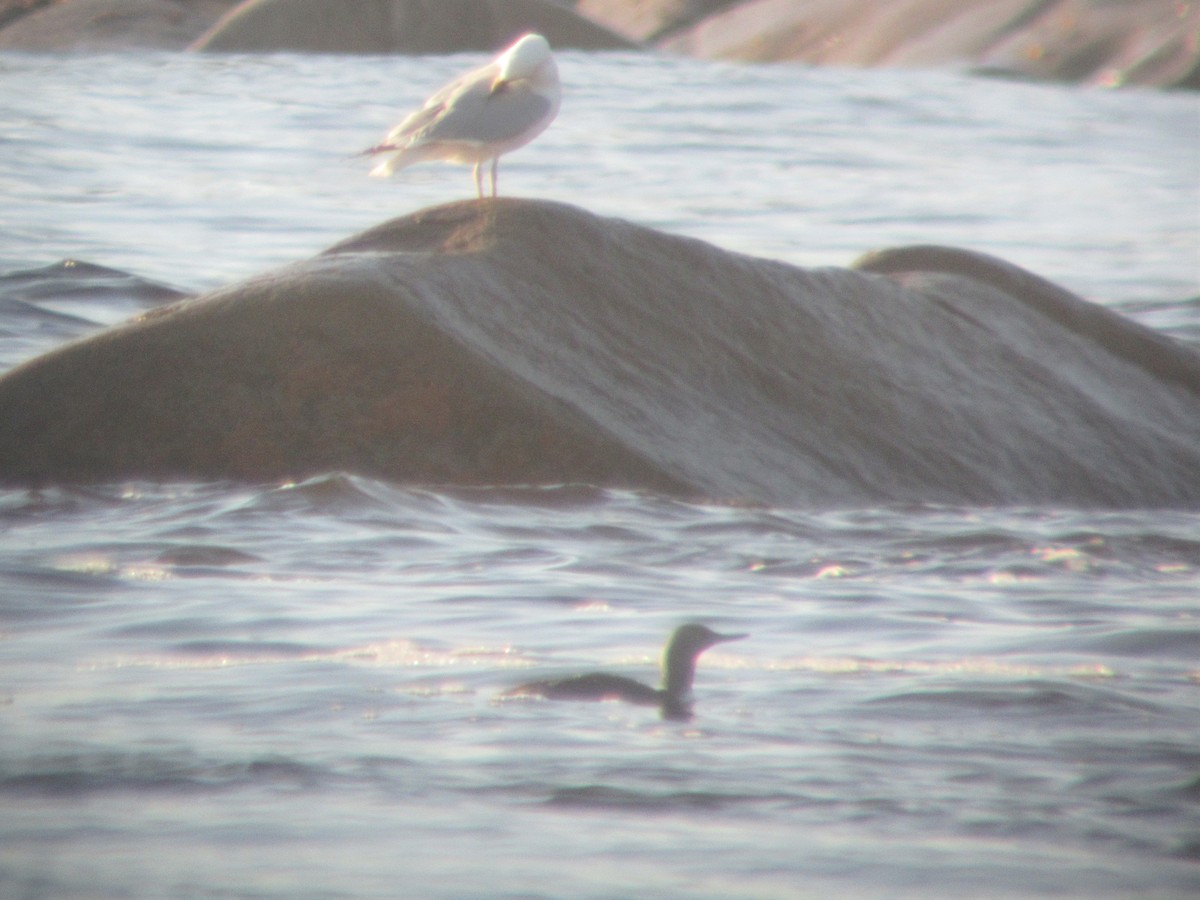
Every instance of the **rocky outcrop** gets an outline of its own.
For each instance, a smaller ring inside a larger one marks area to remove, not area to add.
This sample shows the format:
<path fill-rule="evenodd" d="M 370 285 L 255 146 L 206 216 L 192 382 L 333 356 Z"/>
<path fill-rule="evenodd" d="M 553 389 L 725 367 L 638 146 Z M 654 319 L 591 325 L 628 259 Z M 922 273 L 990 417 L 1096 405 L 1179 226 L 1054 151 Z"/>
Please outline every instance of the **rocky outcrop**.
<path fill-rule="evenodd" d="M 0 0 L 0 29 L 5 26 L 27 15 L 40 7 L 49 5 L 53 0 Z"/>
<path fill-rule="evenodd" d="M 574 7 L 582 14 L 595 21 L 606 24 L 618 32 L 642 42 L 654 42 L 694 24 L 717 11 L 736 5 L 740 0 L 576 0 Z"/>
<path fill-rule="evenodd" d="M 426 54 L 495 50 L 528 31 L 542 33 L 555 48 L 612 49 L 633 47 L 633 42 L 549 0 L 344 0 L 335 4 L 324 0 L 248 0 L 231 11 L 194 43 L 192 49 L 206 51 L 243 52 L 401 53 Z"/>
<path fill-rule="evenodd" d="M 658 46 L 673 52 L 699 57 L 757 61 L 794 61 L 814 64 L 860 66 L 960 66 L 1025 77 L 1084 82 L 1110 86 L 1129 84 L 1200 87 L 1200 5 L 1159 0 L 959 0 L 893 0 L 887 4 L 863 0 L 812 0 L 800 4 L 790 0 L 745 0 L 697 21 L 683 22 Z M 604 20 L 620 31 L 623 23 L 615 16 Z"/>
<path fill-rule="evenodd" d="M 220 16 L 234 5 L 237 0 L 63 0 L 59 2 L 43 4 L 31 3 L 12 8 L 7 22 L 0 21 L 0 50 L 51 51 L 109 51 L 136 48 L 175 50 L 184 48 L 198 37 Z"/>
<path fill-rule="evenodd" d="M 858 66 L 965 67 L 1014 76 L 1112 86 L 1130 84 L 1200 88 L 1200 4 L 1156 0 L 889 0 L 693 0 L 576 0 L 577 10 L 621 33 L 677 54 L 706 58 L 763 62 L 801 62 L 814 65 Z"/>
<path fill-rule="evenodd" d="M 139 48 L 241 52 L 399 53 L 428 54 L 496 50 L 524 31 L 541 31 L 556 48 L 614 49 L 635 47 L 635 42 L 550 0 L 261 0 L 60 0 L 53 2 L 10 0 L 0 8 L 0 48 L 37 51 L 106 51 Z"/>
<path fill-rule="evenodd" d="M 590 483 L 779 504 L 848 505 L 902 502 L 1200 507 L 1200 355 L 1006 263 L 947 247 L 888 251 L 852 269 L 807 270 L 741 255 L 559 204 L 504 199 L 451 204 L 385 223 L 305 261 L 204 296 L 177 302 L 29 361 L 0 378 L 0 481 L 18 484 L 134 478 L 286 479 L 339 470 L 410 483 Z"/>
<path fill-rule="evenodd" d="M 1070 81 L 1109 86 L 1136 85 L 1200 88 L 1200 4 L 1159 0 L 889 0 L 570 0 L 243 0 L 157 0 L 0 0 L 0 49 L 49 50 L 110 50 L 145 47 L 241 52 L 417 53 L 490 52 L 528 29 L 543 32 L 555 48 L 614 49 L 647 46 L 690 56 L 760 62 L 790 61 L 817 65 L 957 67 L 1020 77 Z"/>

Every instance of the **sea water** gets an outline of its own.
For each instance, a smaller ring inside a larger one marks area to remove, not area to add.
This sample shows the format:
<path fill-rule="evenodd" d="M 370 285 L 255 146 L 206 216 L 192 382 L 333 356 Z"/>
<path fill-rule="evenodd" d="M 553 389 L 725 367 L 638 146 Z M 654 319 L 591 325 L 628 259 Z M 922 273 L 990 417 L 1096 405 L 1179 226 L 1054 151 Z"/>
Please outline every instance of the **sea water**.
<path fill-rule="evenodd" d="M 481 488 L 393 485 L 332 472 L 299 484 L 117 484 L 0 492 L 0 897 L 732 897 L 1195 896 L 1200 881 L 1200 512 L 938 507 L 785 510 L 572 485 Z M 796 265 L 846 265 L 867 249 L 937 242 L 993 253 L 1187 342 L 1200 338 L 1200 100 L 1192 94 L 1013 83 L 954 73 L 738 66 L 647 56 L 562 53 L 563 112 L 540 140 L 500 164 L 502 194 L 548 198 Z M 469 169 L 429 164 L 380 183 L 356 157 L 435 87 L 478 58 L 3 54 L 0 66 L 0 276 L 76 258 L 186 291 L 204 291 L 307 256 L 387 218 L 473 195 Z M 503 690 L 523 680 L 602 668 L 654 682 L 662 641 L 688 619 L 751 635 L 701 658 L 694 720 L 666 723 L 646 708 L 504 699 Z M 78 292 L 30 298 L 0 280 L 0 366 L 5 367 L 144 309 L 145 298 L 86 283 Z"/>

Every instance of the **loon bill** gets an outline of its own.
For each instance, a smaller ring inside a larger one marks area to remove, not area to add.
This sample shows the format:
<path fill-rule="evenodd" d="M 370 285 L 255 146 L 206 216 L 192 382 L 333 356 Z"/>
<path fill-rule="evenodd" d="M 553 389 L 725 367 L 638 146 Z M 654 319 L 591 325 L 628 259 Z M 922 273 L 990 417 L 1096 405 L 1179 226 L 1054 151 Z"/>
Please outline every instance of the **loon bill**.
<path fill-rule="evenodd" d="M 573 700 L 586 701 L 619 700 L 640 705 L 659 707 L 663 719 L 690 720 L 692 713 L 692 687 L 697 659 L 707 649 L 719 643 L 743 639 L 747 634 L 720 634 L 701 624 L 689 623 L 677 628 L 666 645 L 662 662 L 663 680 L 662 687 L 657 689 L 627 677 L 605 673 L 590 673 L 574 677 L 522 684 L 506 692 L 504 696 L 532 696 L 555 700 Z"/>

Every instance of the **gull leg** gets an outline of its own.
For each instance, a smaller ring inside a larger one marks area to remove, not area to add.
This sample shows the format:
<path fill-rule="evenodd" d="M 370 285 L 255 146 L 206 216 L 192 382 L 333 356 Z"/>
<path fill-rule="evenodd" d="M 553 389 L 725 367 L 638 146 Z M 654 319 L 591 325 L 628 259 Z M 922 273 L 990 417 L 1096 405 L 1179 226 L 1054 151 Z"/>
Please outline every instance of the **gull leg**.
<path fill-rule="evenodd" d="M 498 161 L 499 157 L 493 157 L 491 169 L 491 179 L 492 197 L 496 199 L 497 195 Z"/>
<path fill-rule="evenodd" d="M 482 200 L 483 196 L 482 173 L 482 161 L 474 165 L 474 178 L 477 191 L 477 197 Z"/>

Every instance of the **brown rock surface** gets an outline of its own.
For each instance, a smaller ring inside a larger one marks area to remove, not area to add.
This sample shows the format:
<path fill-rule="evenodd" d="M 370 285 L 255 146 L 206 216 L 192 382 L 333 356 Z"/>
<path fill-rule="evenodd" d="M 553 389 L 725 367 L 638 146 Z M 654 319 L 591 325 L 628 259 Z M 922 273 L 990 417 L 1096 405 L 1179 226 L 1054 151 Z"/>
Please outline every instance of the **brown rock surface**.
<path fill-rule="evenodd" d="M 323 0 L 248 0 L 232 10 L 194 43 L 193 50 L 228 52 L 261 52 L 284 51 L 340 53 L 391 53 L 429 54 L 468 51 L 490 51 L 503 46 L 524 32 L 535 31 L 544 35 L 554 48 L 609 49 L 632 47 L 632 42 L 550 0 L 345 0 L 336 4 Z"/>
<path fill-rule="evenodd" d="M 559 204 L 505 198 L 437 207 L 372 228 L 311 260 L 151 312 L 32 360 L 0 377 L 0 481 L 19 484 L 135 478 L 290 479 L 336 470 L 415 483 L 594 483 L 781 504 L 846 505 L 913 502 L 1200 506 L 1200 355 L 1004 262 L 949 248 L 915 248 L 874 255 L 861 270 L 807 270 L 741 255 Z"/>
<path fill-rule="evenodd" d="M 182 49 L 199 36 L 217 18 L 235 4 L 235 0 L 65 0 L 67 1 L 13 8 L 6 23 L 0 19 L 0 50 L 12 49 L 30 51 L 105 51 L 135 48 Z"/>
<path fill-rule="evenodd" d="M 662 48 L 684 55 L 750 61 L 787 61 L 852 66 L 953 64 L 986 68 L 1022 76 L 1103 84 L 1200 85 L 1200 4 L 1170 0 L 962 0 L 893 0 L 887 4 L 862 0 L 747 0 L 710 16 L 659 43 Z"/>
<path fill-rule="evenodd" d="M 583 15 L 621 34 L 638 41 L 654 41 L 695 23 L 718 10 L 735 5 L 739 0 L 578 0 L 574 8 Z"/>
<path fill-rule="evenodd" d="M 952 66 L 1024 77 L 1111 86 L 1130 85 L 1200 88 L 1200 2 L 1185 0 L 825 0 L 403 0 L 242 0 L 137 0 L 0 0 L 0 49 L 49 51 L 145 48 L 256 52 L 270 51 L 400 53 L 490 52 L 526 30 L 542 31 L 557 48 L 604 49 L 635 48 L 646 42 L 670 52 L 702 58 L 854 66 Z"/>
<path fill-rule="evenodd" d="M 54 0 L 0 0 L 0 28 L 32 12 L 40 7 L 49 5 Z"/>
<path fill-rule="evenodd" d="M 1037 78 L 1085 82 L 1108 86 L 1131 84 L 1200 87 L 1200 3 L 1171 0 L 1126 0 L 1118 3 L 1099 0 L 1063 0 L 1044 9 L 981 54 L 978 61 L 981 66 Z"/>

